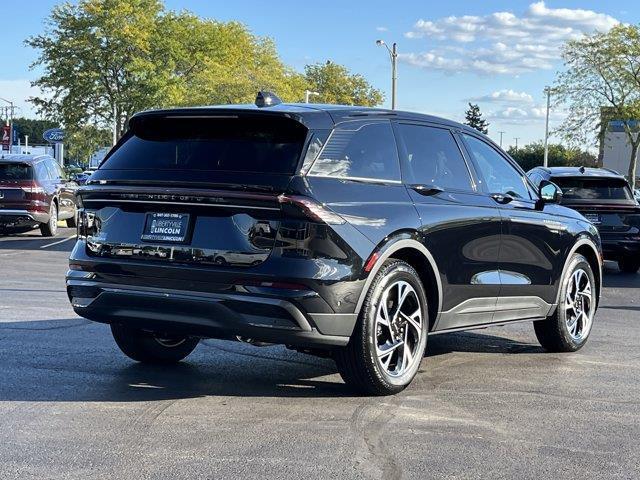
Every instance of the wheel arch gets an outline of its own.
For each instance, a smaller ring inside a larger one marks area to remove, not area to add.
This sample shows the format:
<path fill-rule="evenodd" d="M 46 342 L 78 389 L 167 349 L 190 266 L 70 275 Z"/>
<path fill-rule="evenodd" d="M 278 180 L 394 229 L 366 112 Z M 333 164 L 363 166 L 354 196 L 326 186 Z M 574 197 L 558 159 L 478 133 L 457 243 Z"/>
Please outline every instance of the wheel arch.
<path fill-rule="evenodd" d="M 372 282 L 378 272 L 386 260 L 390 258 L 402 260 L 411 265 L 418 273 L 426 291 L 429 313 L 429 328 L 431 329 L 436 322 L 443 302 L 442 296 L 443 292 L 439 269 L 432 254 L 417 238 L 417 233 L 404 232 L 373 251 L 378 256 L 373 267 L 367 277 L 363 288 L 356 305 L 355 313 L 359 314 Z"/>
<path fill-rule="evenodd" d="M 562 281 L 565 277 L 571 257 L 576 253 L 583 255 L 587 260 L 590 265 L 596 280 L 596 300 L 599 305 L 599 303 L 602 287 L 602 256 L 599 249 L 596 244 L 590 237 L 582 236 L 576 241 L 571 249 L 568 253 L 562 271 L 561 280 L 558 285 L 558 290 L 556 294 L 556 305 L 558 305 Z"/>

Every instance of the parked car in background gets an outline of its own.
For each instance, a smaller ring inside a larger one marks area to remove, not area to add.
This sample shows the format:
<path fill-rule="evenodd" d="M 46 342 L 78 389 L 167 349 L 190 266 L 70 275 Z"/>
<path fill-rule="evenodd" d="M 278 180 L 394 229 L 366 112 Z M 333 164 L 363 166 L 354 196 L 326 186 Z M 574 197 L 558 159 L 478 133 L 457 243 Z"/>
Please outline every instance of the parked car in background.
<path fill-rule="evenodd" d="M 560 190 L 548 183 L 535 190 L 516 163 L 489 138 L 466 126 L 428 115 L 359 107 L 286 104 L 257 99 L 257 106 L 204 107 L 143 112 L 131 118 L 128 130 L 78 195 L 82 206 L 78 240 L 70 257 L 66 289 L 74 310 L 82 317 L 109 324 L 118 347 L 133 360 L 152 363 L 177 362 L 191 353 L 201 337 L 236 339 L 253 344 L 268 342 L 288 345 L 304 352 L 333 356 L 344 380 L 359 391 L 377 395 L 397 393 L 409 384 L 420 367 L 429 335 L 531 320 L 540 343 L 549 351 L 576 351 L 586 343 L 593 323 L 601 288 L 600 242 L 597 230 L 576 211 L 557 205 Z"/>
<path fill-rule="evenodd" d="M 561 204 L 574 209 L 581 213 L 598 228 L 601 236 L 603 251 L 605 259 L 617 261 L 621 272 L 634 273 L 640 269 L 640 207 L 626 179 L 615 171 L 604 168 L 564 167 L 536 167 L 527 173 L 533 184 L 539 186 L 546 182 L 551 182 L 559 186 L 562 191 Z"/>
<path fill-rule="evenodd" d="M 90 177 L 93 172 L 92 170 L 87 170 L 76 174 L 72 177 L 74 181 L 80 185 L 84 185 Z"/>
<path fill-rule="evenodd" d="M 23 155 L 14 154 L 0 156 L 0 229 L 5 230 L 29 229 L 39 227 L 43 236 L 55 236 L 58 220 L 65 220 L 68 226 L 75 227 L 77 215 L 76 199 L 75 195 L 77 184 L 68 180 L 62 169 L 53 157 L 46 155 Z"/>

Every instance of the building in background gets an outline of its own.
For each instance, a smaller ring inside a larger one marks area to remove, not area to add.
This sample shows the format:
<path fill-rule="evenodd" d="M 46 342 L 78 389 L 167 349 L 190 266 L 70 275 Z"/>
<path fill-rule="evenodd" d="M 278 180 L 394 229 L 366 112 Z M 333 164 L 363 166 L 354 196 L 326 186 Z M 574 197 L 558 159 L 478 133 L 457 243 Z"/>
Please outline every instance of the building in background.
<path fill-rule="evenodd" d="M 625 123 L 639 135 L 640 121 L 636 120 L 629 120 L 627 121 L 615 119 L 614 115 L 609 107 L 603 107 L 601 111 L 600 144 L 598 161 L 600 166 L 614 170 L 626 176 L 629 168 L 631 153 L 631 147 L 625 129 Z"/>

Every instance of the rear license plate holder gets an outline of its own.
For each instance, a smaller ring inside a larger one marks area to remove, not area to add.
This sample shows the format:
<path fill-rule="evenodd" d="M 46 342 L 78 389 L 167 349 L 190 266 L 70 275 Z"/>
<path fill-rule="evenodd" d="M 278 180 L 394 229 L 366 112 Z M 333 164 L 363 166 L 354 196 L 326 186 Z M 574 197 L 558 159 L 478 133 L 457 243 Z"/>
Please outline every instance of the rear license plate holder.
<path fill-rule="evenodd" d="M 145 223 L 141 240 L 147 242 L 184 243 L 187 239 L 189 228 L 190 215 L 181 213 L 159 213 L 154 212 L 146 214 Z"/>

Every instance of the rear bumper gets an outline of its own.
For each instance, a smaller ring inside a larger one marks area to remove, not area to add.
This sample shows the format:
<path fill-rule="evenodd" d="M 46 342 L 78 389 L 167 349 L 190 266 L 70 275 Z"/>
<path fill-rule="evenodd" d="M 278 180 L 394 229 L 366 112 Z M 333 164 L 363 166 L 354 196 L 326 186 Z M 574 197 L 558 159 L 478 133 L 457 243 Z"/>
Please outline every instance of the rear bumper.
<path fill-rule="evenodd" d="M 638 255 L 640 255 L 640 240 L 627 238 L 620 236 L 613 237 L 608 235 L 601 235 L 602 243 L 602 247 L 604 258 L 610 260 L 618 260 L 623 257 Z"/>
<path fill-rule="evenodd" d="M 78 315 L 96 322 L 126 324 L 138 328 L 159 332 L 213 338 L 233 338 L 239 336 L 259 341 L 307 347 L 329 347 L 346 345 L 357 318 L 356 314 L 312 313 L 304 311 L 294 299 L 269 297 L 251 294 L 199 292 L 161 288 L 114 284 L 93 280 L 90 273 L 72 270 L 67 273 L 67 291 L 74 310 Z"/>
<path fill-rule="evenodd" d="M 0 209 L 0 227 L 19 227 L 32 225 L 35 223 L 44 223 L 48 222 L 49 217 L 48 213 L 44 212 L 33 211 L 14 209 Z"/>

